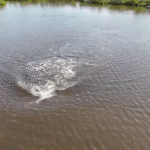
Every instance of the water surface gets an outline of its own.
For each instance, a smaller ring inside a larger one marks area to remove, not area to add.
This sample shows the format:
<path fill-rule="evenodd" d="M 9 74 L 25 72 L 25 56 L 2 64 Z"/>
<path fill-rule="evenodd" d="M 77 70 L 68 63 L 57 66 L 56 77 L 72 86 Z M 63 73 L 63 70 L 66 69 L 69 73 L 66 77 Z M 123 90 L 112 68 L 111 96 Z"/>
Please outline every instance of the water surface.
<path fill-rule="evenodd" d="M 0 9 L 0 123 L 0 147 L 4 150 L 22 150 L 26 149 L 31 150 L 111 150 L 149 150 L 150 144 L 150 93 L 150 27 L 150 14 L 148 11 L 140 12 L 130 9 L 126 10 L 122 9 L 117 10 L 112 8 L 104 7 L 82 6 L 79 4 L 73 5 L 67 4 L 63 5 L 59 4 L 55 5 L 50 3 L 44 4 L 32 4 L 26 5 L 18 3 L 7 3 L 6 6 Z"/>

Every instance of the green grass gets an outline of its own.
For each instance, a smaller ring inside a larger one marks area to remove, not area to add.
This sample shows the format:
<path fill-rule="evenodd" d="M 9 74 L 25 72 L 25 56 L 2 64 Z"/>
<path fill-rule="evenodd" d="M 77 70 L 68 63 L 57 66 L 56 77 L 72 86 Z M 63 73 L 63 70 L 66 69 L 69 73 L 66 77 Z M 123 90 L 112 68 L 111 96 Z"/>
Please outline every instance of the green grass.
<path fill-rule="evenodd" d="M 44 3 L 42 4 L 46 3 L 57 4 L 57 5 L 61 4 L 65 4 L 70 3 L 68 4 L 76 5 L 76 2 L 74 1 L 79 1 L 84 3 L 85 4 L 89 3 L 91 4 L 106 5 L 121 5 L 134 6 L 147 7 L 145 6 L 150 5 L 150 0 L 8 0 L 4 1 L 6 0 L 0 0 L 0 5 L 5 5 L 6 3 L 6 1 L 15 1 L 21 2 L 23 4 L 27 4 L 32 3 L 36 4 L 37 3 Z"/>
<path fill-rule="evenodd" d="M 150 0 L 82 0 L 80 1 L 94 4 L 99 4 L 103 5 L 110 4 L 117 5 L 121 5 L 136 6 L 144 6 L 144 7 L 148 5 L 150 5 Z"/>
<path fill-rule="evenodd" d="M 73 0 L 6 0 L 6 1 L 11 2 L 15 3 L 13 2 L 18 2 L 22 5 L 35 4 L 39 4 L 39 3 L 44 6 L 45 5 L 49 4 L 54 5 L 59 5 L 57 6 L 61 5 L 65 5 L 70 4 L 68 5 L 76 6 L 77 2 Z"/>
<path fill-rule="evenodd" d="M 0 5 L 6 5 L 6 4 L 5 0 L 0 0 Z"/>

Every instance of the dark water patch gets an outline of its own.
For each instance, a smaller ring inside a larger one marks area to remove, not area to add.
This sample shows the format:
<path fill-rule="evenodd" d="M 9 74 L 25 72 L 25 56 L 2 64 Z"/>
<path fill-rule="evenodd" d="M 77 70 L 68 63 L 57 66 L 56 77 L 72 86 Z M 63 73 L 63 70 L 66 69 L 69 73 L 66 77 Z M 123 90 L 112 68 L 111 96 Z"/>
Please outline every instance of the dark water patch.
<path fill-rule="evenodd" d="M 25 90 L 19 87 L 16 82 L 16 78 L 15 78 L 10 75 L 3 72 L 1 72 L 0 75 L 1 80 L 0 81 L 0 86 L 1 90 L 0 88 L 1 97 L 3 97 L 5 99 L 6 105 L 7 105 L 14 103 L 18 103 L 17 102 L 19 103 L 28 102 L 29 99 L 33 99 L 33 96 Z M 4 100 L 2 99 L 1 98 L 1 103 L 3 103 Z M 19 98 L 23 97 L 25 98 L 21 99 Z"/>
<path fill-rule="evenodd" d="M 5 134 L 3 137 L 3 142 L 4 149 L 9 149 L 12 143 L 15 148 L 23 147 L 21 148 L 30 147 L 32 142 L 32 148 L 34 149 L 41 148 L 45 149 L 49 148 L 54 149 L 64 148 L 69 149 L 73 147 L 76 149 L 91 149 L 95 148 L 100 149 L 100 148 L 104 149 L 104 147 L 108 149 L 126 149 L 127 147 L 133 149 L 138 147 L 148 149 L 147 145 L 149 145 L 148 140 L 148 133 L 146 127 L 148 127 L 146 124 L 142 127 L 139 122 L 149 118 L 143 116 L 143 120 L 139 116 L 142 111 L 132 109 L 132 111 L 128 111 L 125 107 L 121 107 L 110 105 L 107 106 L 103 105 L 103 108 L 99 108 L 81 105 L 82 106 L 70 107 L 63 107 L 56 111 L 49 111 L 34 113 L 29 114 L 31 115 L 23 114 L 19 114 L 14 111 L 10 112 L 6 112 L 7 117 L 6 120 L 8 121 L 2 129 Z M 138 143 L 139 138 L 139 134 L 142 139 L 142 145 Z M 7 127 L 10 126 L 11 133 L 8 134 Z M 144 126 L 145 130 L 141 130 Z M 134 140 L 136 144 L 132 144 Z"/>
<path fill-rule="evenodd" d="M 133 11 L 135 14 L 140 13 L 144 13 L 142 14 L 146 13 L 150 13 L 150 10 L 146 9 L 146 7 L 132 6 L 118 5 L 112 5 L 106 4 L 108 5 L 103 5 L 88 3 L 80 3 L 80 7 L 88 7 L 92 9 L 92 8 L 95 9 L 96 8 L 100 11 L 104 8 L 106 8 L 104 7 L 111 9 L 109 10 L 114 11 L 122 12 Z"/>
<path fill-rule="evenodd" d="M 15 86 L 15 78 L 14 78 L 10 75 L 9 75 L 2 71 L 0 71 L 0 84 L 1 88 L 7 88 L 5 87 Z"/>

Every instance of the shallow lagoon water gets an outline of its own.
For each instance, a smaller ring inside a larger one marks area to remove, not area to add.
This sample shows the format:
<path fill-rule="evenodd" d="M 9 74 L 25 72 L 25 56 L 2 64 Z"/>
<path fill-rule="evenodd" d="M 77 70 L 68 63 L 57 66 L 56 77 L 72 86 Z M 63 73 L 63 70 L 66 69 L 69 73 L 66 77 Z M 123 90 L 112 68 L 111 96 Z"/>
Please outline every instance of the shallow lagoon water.
<path fill-rule="evenodd" d="M 39 150 L 77 150 L 149 150 L 150 144 L 150 93 L 150 21 L 150 13 L 147 11 L 141 13 L 131 9 L 122 11 L 106 7 L 81 6 L 80 4 L 75 5 L 45 4 L 32 4 L 26 5 L 18 3 L 7 3 L 7 5 L 0 10 L 0 123 L 0 149 L 7 150 L 11 149 L 22 150 L 26 149 Z"/>

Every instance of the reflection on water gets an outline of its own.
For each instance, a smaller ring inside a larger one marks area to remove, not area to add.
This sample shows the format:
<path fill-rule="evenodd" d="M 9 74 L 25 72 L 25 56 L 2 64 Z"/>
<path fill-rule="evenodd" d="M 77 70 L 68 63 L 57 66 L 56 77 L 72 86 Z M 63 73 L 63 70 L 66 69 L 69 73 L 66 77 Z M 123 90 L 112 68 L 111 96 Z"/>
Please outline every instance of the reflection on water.
<path fill-rule="evenodd" d="M 119 11 L 125 11 L 130 10 L 128 11 L 132 10 L 136 13 L 143 13 L 147 12 L 150 13 L 150 10 L 145 7 L 128 6 L 116 5 L 107 5 L 95 4 L 85 3 L 74 0 L 29 0 L 23 1 L 25 0 L 20 1 L 20 2 L 12 0 L 9 0 L 9 4 L 10 3 L 12 2 L 14 5 L 18 5 L 19 4 L 20 6 L 33 5 L 39 5 L 39 3 L 41 7 L 46 7 L 48 5 L 61 6 L 68 5 L 73 6 L 77 6 L 79 3 L 81 8 L 84 7 L 93 7 L 93 9 L 97 8 L 99 9 L 103 9 L 101 8 L 106 7 L 110 9 L 110 10 Z M 3 8 L 1 5 L 0 8 Z"/>
<path fill-rule="evenodd" d="M 17 0 L 16 3 L 14 0 L 10 0 L 9 3 L 13 2 L 11 3 L 16 4 L 14 3 L 18 4 L 19 3 L 20 6 L 30 5 L 33 4 L 31 5 L 36 5 L 40 4 L 42 8 L 43 7 L 48 5 L 52 5 L 59 6 L 68 5 L 68 4 L 72 6 L 76 6 L 77 2 L 78 1 L 70 0 L 28 0 L 24 1 L 24 0 L 18 2 Z"/>
<path fill-rule="evenodd" d="M 150 48 L 150 25 L 150 15 L 148 11 L 138 13 L 133 9 L 129 9 L 126 7 L 114 6 L 116 7 L 108 6 L 102 7 L 84 6 L 78 3 L 73 7 L 67 1 L 66 5 L 47 3 L 30 4 L 26 5 L 22 3 L 9 3 L 2 9 L 0 9 L 0 103 L 0 149 L 7 150 L 22 150 L 26 149 L 33 150 L 108 150 L 149 150 L 150 144 L 150 100 L 149 102 L 150 94 Z"/>

